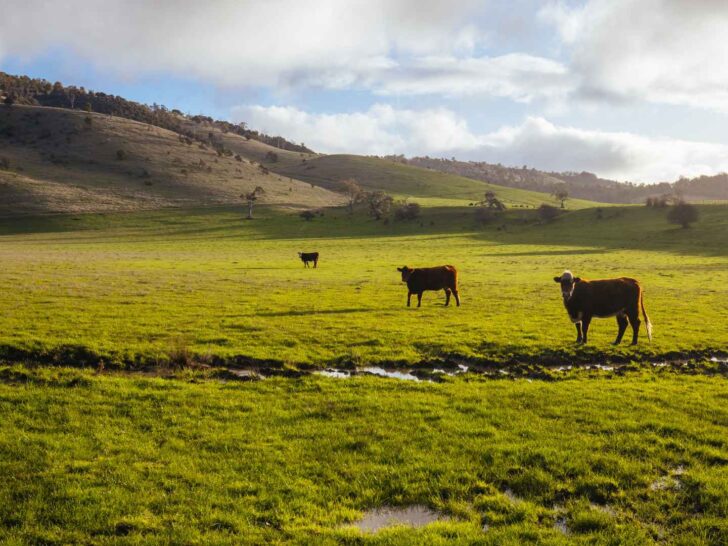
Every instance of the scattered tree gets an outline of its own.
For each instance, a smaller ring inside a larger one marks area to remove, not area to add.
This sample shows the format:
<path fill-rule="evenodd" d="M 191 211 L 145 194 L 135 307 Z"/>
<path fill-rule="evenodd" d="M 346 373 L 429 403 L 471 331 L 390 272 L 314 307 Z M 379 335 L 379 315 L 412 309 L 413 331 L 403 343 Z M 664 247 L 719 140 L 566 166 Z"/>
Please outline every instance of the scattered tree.
<path fill-rule="evenodd" d="M 353 214 L 354 206 L 362 200 L 365 195 L 365 193 L 354 177 L 340 181 L 339 185 L 347 200 L 347 206 L 350 214 Z"/>
<path fill-rule="evenodd" d="M 116 153 L 116 158 L 119 160 L 124 160 L 128 158 L 127 154 L 123 149 L 119 149 Z"/>
<path fill-rule="evenodd" d="M 394 212 L 394 216 L 396 220 L 413 220 L 418 218 L 421 214 L 421 207 L 417 202 L 407 203 L 406 200 L 398 203 L 396 207 Z"/>
<path fill-rule="evenodd" d="M 377 191 L 366 193 L 366 199 L 369 209 L 369 214 L 376 220 L 380 220 L 390 212 L 393 202 L 393 198 L 380 190 Z"/>
<path fill-rule="evenodd" d="M 265 192 L 261 186 L 257 186 L 253 191 L 240 195 L 247 202 L 248 208 L 248 212 L 247 219 L 253 219 L 253 208 L 255 203 Z"/>
<path fill-rule="evenodd" d="M 544 222 L 549 222 L 556 218 L 560 213 L 559 209 L 551 205 L 546 204 L 542 204 L 538 209 L 538 214 L 540 219 Z"/>
<path fill-rule="evenodd" d="M 565 202 L 569 196 L 568 190 L 566 184 L 559 184 L 554 187 L 551 194 L 554 198 L 560 201 L 562 210 L 565 208 Z"/>
<path fill-rule="evenodd" d="M 304 219 L 306 221 L 310 221 L 315 218 L 316 214 L 313 211 L 307 210 L 300 212 L 300 217 Z"/>
<path fill-rule="evenodd" d="M 693 205 L 681 200 L 674 205 L 669 211 L 667 215 L 668 223 L 680 225 L 685 229 L 698 220 L 698 209 Z"/>
<path fill-rule="evenodd" d="M 268 151 L 265 157 L 265 159 L 269 162 L 276 163 L 278 160 L 278 155 L 277 153 L 272 151 Z"/>
<path fill-rule="evenodd" d="M 494 209 L 498 211 L 502 211 L 506 208 L 504 204 L 498 199 L 493 191 L 487 191 L 485 194 L 485 198 L 484 202 L 489 208 Z"/>

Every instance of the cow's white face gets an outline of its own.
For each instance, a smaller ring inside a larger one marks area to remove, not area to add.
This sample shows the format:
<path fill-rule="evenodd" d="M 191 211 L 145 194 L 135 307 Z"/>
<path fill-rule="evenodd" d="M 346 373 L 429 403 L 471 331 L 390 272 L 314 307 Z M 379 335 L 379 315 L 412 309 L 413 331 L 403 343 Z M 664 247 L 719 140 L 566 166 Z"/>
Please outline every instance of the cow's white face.
<path fill-rule="evenodd" d="M 562 296 L 565 302 L 567 301 L 572 297 L 575 285 L 581 279 L 575 278 L 571 272 L 567 270 L 568 271 L 564 271 L 560 277 L 554 277 L 554 281 L 560 284 L 561 288 Z"/>
<path fill-rule="evenodd" d="M 396 269 L 401 272 L 401 281 L 406 283 L 413 271 L 413 269 L 412 269 L 407 266 L 402 266 L 404 267 L 398 268 Z"/>

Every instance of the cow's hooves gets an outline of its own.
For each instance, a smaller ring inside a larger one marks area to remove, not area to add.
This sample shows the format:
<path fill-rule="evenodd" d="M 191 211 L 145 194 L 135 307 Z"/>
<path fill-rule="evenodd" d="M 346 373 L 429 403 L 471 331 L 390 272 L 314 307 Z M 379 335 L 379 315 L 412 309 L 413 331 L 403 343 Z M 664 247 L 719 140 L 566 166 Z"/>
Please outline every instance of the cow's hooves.
<path fill-rule="evenodd" d="M 616 346 L 620 344 L 620 341 L 615 341 L 611 343 L 613 344 L 611 345 Z"/>

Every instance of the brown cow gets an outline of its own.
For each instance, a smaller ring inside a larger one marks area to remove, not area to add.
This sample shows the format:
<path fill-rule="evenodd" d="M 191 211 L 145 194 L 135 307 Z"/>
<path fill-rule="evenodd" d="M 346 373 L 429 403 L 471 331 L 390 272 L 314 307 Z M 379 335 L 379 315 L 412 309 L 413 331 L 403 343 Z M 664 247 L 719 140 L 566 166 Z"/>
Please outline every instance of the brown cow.
<path fill-rule="evenodd" d="M 614 345 L 620 344 L 629 321 L 633 330 L 632 346 L 637 344 L 640 324 L 639 313 L 640 307 L 644 318 L 648 339 L 652 340 L 652 325 L 645 311 L 643 300 L 643 292 L 638 280 L 626 277 L 591 281 L 573 276 L 570 271 L 565 271 L 560 277 L 554 277 L 554 281 L 560 284 L 564 305 L 577 330 L 577 343 L 587 343 L 587 336 L 590 323 L 593 317 L 607 317 L 616 316 L 618 327 L 618 332 Z"/>
<path fill-rule="evenodd" d="M 457 305 L 460 306 L 460 301 L 457 286 L 458 273 L 455 267 L 450 265 L 427 268 L 409 268 L 407 265 L 397 269 L 401 274 L 402 281 L 407 283 L 408 289 L 407 306 L 410 307 L 411 294 L 416 294 L 418 301 L 417 307 L 421 306 L 422 293 L 427 290 L 437 290 L 444 289 L 446 296 L 445 306 L 449 305 L 451 293 L 454 295 Z"/>

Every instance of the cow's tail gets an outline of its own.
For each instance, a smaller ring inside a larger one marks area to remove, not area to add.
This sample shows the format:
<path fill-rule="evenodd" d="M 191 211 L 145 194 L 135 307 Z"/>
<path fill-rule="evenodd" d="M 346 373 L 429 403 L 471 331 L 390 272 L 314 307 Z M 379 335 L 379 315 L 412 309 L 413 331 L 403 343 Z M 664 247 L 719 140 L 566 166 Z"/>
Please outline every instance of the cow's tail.
<path fill-rule="evenodd" d="M 652 341 L 652 325 L 648 316 L 645 310 L 643 293 L 640 291 L 640 304 L 642 313 L 644 320 L 648 338 L 649 341 Z"/>

